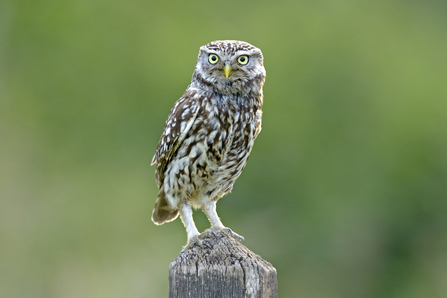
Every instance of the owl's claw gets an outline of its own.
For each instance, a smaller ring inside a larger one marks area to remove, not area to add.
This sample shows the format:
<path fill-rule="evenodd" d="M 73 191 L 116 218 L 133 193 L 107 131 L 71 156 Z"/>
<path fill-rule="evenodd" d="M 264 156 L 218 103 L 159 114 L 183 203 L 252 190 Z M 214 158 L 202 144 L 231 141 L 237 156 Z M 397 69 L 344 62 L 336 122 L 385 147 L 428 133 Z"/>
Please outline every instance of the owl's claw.
<path fill-rule="evenodd" d="M 202 248 L 206 248 L 212 249 L 212 247 L 206 242 L 200 239 L 199 240 L 199 235 L 198 235 L 194 237 L 190 239 L 189 238 L 187 245 L 181 250 L 179 254 L 181 255 L 185 250 L 190 249 L 196 245 Z"/>
<path fill-rule="evenodd" d="M 234 238 L 238 241 L 242 243 L 244 243 L 245 240 L 244 237 L 234 232 L 229 228 L 224 228 L 223 231 L 228 235 Z"/>
<path fill-rule="evenodd" d="M 212 230 L 210 229 L 205 230 L 202 234 L 199 235 L 199 236 L 201 239 L 206 238 L 210 238 L 208 237 L 214 236 L 217 240 L 218 238 L 218 237 L 216 233 Z"/>

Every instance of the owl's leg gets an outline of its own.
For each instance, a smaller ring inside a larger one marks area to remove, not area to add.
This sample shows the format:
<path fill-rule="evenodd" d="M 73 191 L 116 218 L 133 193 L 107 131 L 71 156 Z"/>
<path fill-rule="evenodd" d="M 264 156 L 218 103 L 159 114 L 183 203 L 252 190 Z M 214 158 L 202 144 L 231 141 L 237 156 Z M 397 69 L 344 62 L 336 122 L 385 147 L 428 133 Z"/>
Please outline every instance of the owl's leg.
<path fill-rule="evenodd" d="M 208 218 L 211 224 L 211 229 L 221 230 L 226 228 L 225 227 L 218 216 L 216 208 L 216 201 L 214 200 L 210 200 L 205 203 L 205 204 L 202 209 Z"/>
<path fill-rule="evenodd" d="M 179 209 L 179 214 L 182 221 L 185 227 L 187 232 L 188 240 L 186 246 L 182 249 L 181 253 L 182 252 L 186 249 L 192 248 L 195 244 L 201 247 L 206 247 L 211 248 L 207 243 L 200 239 L 199 238 L 199 233 L 194 222 L 192 214 L 192 210 L 191 205 L 187 204 L 182 204 L 182 205 Z"/>
<path fill-rule="evenodd" d="M 204 232 L 202 237 L 208 237 L 212 235 L 216 236 L 215 232 L 223 232 L 241 242 L 244 242 L 244 238 L 231 230 L 231 229 L 224 226 L 221 221 L 217 214 L 216 207 L 216 201 L 214 200 L 210 200 L 205 203 L 205 204 L 202 209 L 205 214 L 208 218 L 211 224 L 211 228 Z"/>

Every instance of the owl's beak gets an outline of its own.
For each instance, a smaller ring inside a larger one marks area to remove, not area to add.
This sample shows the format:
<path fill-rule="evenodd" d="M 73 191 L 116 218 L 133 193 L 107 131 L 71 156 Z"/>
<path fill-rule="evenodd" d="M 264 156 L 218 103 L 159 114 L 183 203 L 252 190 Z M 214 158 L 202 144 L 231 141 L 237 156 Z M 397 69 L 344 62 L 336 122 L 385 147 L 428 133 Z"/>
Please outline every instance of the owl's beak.
<path fill-rule="evenodd" d="M 226 78 L 227 78 L 232 74 L 233 70 L 231 66 L 227 63 L 225 63 L 225 65 L 223 69 L 222 70 L 222 71 Z"/>

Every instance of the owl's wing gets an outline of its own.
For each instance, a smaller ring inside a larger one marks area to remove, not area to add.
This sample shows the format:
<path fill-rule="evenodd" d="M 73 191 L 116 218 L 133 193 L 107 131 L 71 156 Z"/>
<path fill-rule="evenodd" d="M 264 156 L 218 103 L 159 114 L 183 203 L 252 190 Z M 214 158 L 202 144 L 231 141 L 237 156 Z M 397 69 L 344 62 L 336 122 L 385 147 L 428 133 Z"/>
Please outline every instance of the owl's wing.
<path fill-rule="evenodd" d="M 164 179 L 164 172 L 172 157 L 185 138 L 196 118 L 199 111 L 199 106 L 197 92 L 193 90 L 187 90 L 183 96 L 176 102 L 171 111 L 165 124 L 164 130 L 159 142 L 154 156 L 151 165 L 157 164 L 156 173 L 156 181 L 159 189 Z"/>

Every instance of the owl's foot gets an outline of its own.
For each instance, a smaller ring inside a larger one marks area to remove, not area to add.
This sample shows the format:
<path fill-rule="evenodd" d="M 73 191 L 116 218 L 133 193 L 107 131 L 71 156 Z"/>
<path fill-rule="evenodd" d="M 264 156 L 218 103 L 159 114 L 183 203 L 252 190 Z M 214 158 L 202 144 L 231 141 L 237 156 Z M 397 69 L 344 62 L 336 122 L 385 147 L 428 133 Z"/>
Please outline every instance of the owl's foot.
<path fill-rule="evenodd" d="M 211 229 L 208 229 L 206 230 L 198 236 L 202 239 L 209 238 L 213 237 L 217 239 L 219 238 L 215 232 Z"/>
<path fill-rule="evenodd" d="M 229 228 L 226 227 L 220 228 L 213 227 L 213 228 L 208 229 L 202 233 L 199 237 L 202 238 L 206 238 L 213 237 L 218 238 L 217 233 L 219 233 L 221 232 L 228 236 L 229 236 L 236 239 L 239 242 L 244 243 L 244 237 L 234 232 Z"/>
<path fill-rule="evenodd" d="M 180 252 L 181 255 L 185 250 L 190 249 L 196 245 L 202 248 L 207 248 L 212 249 L 212 247 L 205 241 L 199 238 L 200 234 L 189 239 L 186 245 Z"/>
<path fill-rule="evenodd" d="M 242 243 L 244 243 L 245 240 L 244 237 L 234 232 L 229 228 L 224 228 L 222 231 L 228 235 L 234 238 L 238 241 Z"/>

